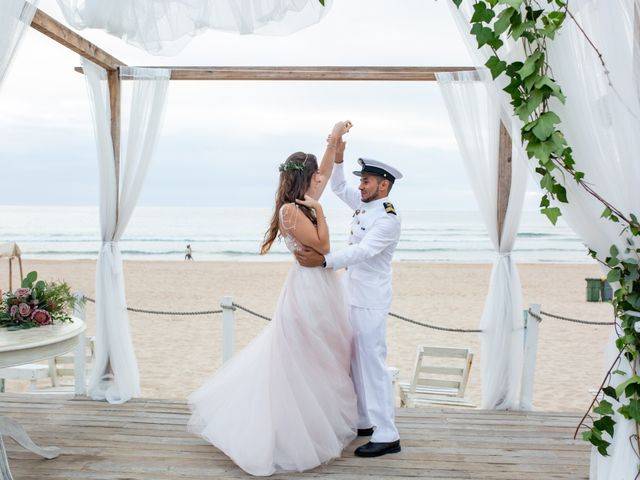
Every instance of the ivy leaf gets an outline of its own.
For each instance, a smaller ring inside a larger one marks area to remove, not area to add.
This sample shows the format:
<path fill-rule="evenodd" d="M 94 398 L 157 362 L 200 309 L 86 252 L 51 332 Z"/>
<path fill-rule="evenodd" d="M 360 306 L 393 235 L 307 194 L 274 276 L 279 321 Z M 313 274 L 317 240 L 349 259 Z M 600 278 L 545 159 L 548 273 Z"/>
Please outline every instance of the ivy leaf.
<path fill-rule="evenodd" d="M 535 121 L 535 125 L 532 129 L 533 134 L 541 141 L 547 140 L 555 130 L 555 125 L 561 121 L 557 114 L 551 111 L 549 111 L 544 113 Z"/>
<path fill-rule="evenodd" d="M 559 99 L 563 103 L 565 103 L 566 97 L 562 92 L 560 86 L 552 79 L 546 75 L 542 75 L 535 83 L 535 87 L 539 89 L 547 89 L 551 94 Z"/>
<path fill-rule="evenodd" d="M 488 23 L 492 20 L 495 15 L 495 13 L 492 9 L 487 7 L 484 3 L 480 2 L 474 4 L 473 9 L 474 7 L 474 13 L 470 21 L 470 22 L 475 23 L 480 22 L 484 23 Z"/>
<path fill-rule="evenodd" d="M 480 23 L 474 23 L 473 28 L 472 26 L 471 32 L 476 38 L 478 44 L 478 48 L 480 48 L 486 44 L 492 41 L 495 37 L 494 33 L 489 27 L 485 27 Z"/>
<path fill-rule="evenodd" d="M 527 21 L 522 23 L 521 23 L 516 26 L 512 28 L 511 34 L 514 39 L 517 40 L 521 37 L 524 36 L 526 31 L 535 27 L 535 25 L 533 21 Z"/>
<path fill-rule="evenodd" d="M 621 273 L 619 269 L 614 268 L 608 272 L 607 279 L 608 283 L 614 283 L 619 281 L 621 277 Z"/>
<path fill-rule="evenodd" d="M 610 254 L 612 257 L 616 257 L 619 255 L 619 251 L 616 245 L 611 245 L 610 250 Z"/>
<path fill-rule="evenodd" d="M 553 225 L 556 225 L 557 221 L 557 219 L 561 216 L 561 212 L 559 208 L 555 207 L 549 207 L 541 209 L 541 213 L 545 215 L 546 215 Z"/>
<path fill-rule="evenodd" d="M 516 11 L 513 7 L 508 7 L 501 12 L 498 16 L 493 26 L 496 35 L 500 35 L 506 31 L 510 25 L 512 17 Z"/>
<path fill-rule="evenodd" d="M 534 91 L 529 97 L 526 102 L 519 106 L 514 111 L 523 122 L 527 120 L 532 113 L 539 107 L 543 100 L 542 93 L 538 91 Z"/>
<path fill-rule="evenodd" d="M 619 398 L 614 388 L 610 386 L 608 386 L 602 389 L 604 394 L 615 399 L 616 401 Z M 619 371 L 613 371 L 614 374 Z M 626 374 L 623 371 L 622 374 Z"/>
<path fill-rule="evenodd" d="M 457 7 L 459 8 L 462 2 L 462 0 L 453 0 L 453 2 L 456 6 Z M 324 6 L 324 0 L 321 0 L 321 2 Z"/>
<path fill-rule="evenodd" d="M 503 72 L 507 69 L 507 64 L 505 61 L 501 61 L 498 57 L 494 55 L 495 56 L 491 56 L 485 64 L 490 71 L 494 80 Z"/>
<path fill-rule="evenodd" d="M 325 4 L 325 0 L 319 0 L 319 2 L 324 8 Z M 458 1 L 458 7 L 461 2 L 461 0 Z M 457 0 L 454 0 L 454 4 L 456 1 Z"/>
<path fill-rule="evenodd" d="M 636 399 L 630 399 L 628 405 L 625 405 L 617 410 L 627 419 L 632 419 L 639 423 L 640 419 L 640 400 Z"/>
<path fill-rule="evenodd" d="M 555 149 L 553 142 L 549 141 L 540 142 L 538 141 L 529 141 L 527 145 L 527 153 L 531 159 L 533 157 L 537 158 L 542 164 L 548 164 L 550 155 Z"/>
<path fill-rule="evenodd" d="M 607 415 L 594 422 L 594 427 L 598 428 L 601 431 L 607 432 L 611 436 L 613 437 L 614 431 L 614 426 L 616 422 L 612 418 L 612 417 Z"/>
<path fill-rule="evenodd" d="M 598 406 L 593 409 L 593 412 L 604 416 L 605 415 L 613 415 L 614 413 L 613 409 L 612 408 L 612 404 L 606 400 L 601 400 Z"/>
<path fill-rule="evenodd" d="M 630 386 L 636 386 L 640 385 L 640 378 L 638 375 L 634 375 L 626 381 L 616 387 L 616 392 L 620 397 L 624 392 L 626 395 L 627 388 Z M 624 336 L 623 339 L 624 341 Z"/>
<path fill-rule="evenodd" d="M 537 51 L 528 57 L 520 70 L 517 72 L 521 79 L 525 80 L 524 79 L 530 75 L 534 73 L 537 68 L 537 63 L 542 60 L 544 60 L 544 56 L 541 51 Z"/>

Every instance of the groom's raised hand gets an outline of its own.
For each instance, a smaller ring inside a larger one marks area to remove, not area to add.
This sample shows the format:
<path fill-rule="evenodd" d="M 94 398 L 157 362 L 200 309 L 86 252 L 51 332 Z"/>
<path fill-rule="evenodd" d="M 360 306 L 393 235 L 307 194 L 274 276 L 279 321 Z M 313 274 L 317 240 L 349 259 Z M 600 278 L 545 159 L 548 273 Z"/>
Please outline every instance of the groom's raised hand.
<path fill-rule="evenodd" d="M 300 246 L 295 252 L 296 259 L 298 260 L 299 264 L 305 267 L 315 267 L 322 266 L 325 261 L 324 256 L 312 249 L 308 247 L 304 246 Z"/>

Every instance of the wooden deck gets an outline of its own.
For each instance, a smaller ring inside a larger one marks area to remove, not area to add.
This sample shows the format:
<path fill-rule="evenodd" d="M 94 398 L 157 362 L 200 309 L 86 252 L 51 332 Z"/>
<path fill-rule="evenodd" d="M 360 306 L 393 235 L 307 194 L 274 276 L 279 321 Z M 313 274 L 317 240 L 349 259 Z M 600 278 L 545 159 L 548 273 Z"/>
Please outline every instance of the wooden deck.
<path fill-rule="evenodd" d="M 56 446 L 62 449 L 61 457 L 51 460 L 44 460 L 22 449 L 10 439 L 4 439 L 15 480 L 68 479 L 225 479 L 250 478 L 219 451 L 202 440 L 186 432 L 185 426 L 189 415 L 185 402 L 165 400 L 136 400 L 123 405 L 114 405 L 86 400 L 30 395 L 0 394 L 0 413 L 19 420 L 39 446 Z M 479 410 L 434 408 L 430 409 L 398 409 L 397 422 L 402 438 L 402 453 L 371 459 L 353 457 L 353 449 L 365 440 L 357 440 L 346 450 L 343 457 L 330 464 L 302 474 L 277 475 L 271 478 L 296 479 L 326 477 L 337 480 L 417 477 L 431 479 L 515 479 L 519 480 L 588 479 L 590 449 L 584 441 L 571 439 L 580 415 L 563 413 L 492 412 Z"/>

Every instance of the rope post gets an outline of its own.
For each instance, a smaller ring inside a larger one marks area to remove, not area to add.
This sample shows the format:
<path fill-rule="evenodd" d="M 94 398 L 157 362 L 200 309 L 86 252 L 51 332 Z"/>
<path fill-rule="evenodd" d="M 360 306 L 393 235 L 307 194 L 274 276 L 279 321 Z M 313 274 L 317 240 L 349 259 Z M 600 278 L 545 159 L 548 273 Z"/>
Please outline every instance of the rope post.
<path fill-rule="evenodd" d="M 223 319 L 223 363 L 225 363 L 233 356 L 234 334 L 234 312 L 235 308 L 233 304 L 233 296 L 224 296 L 221 303 Z"/>
<path fill-rule="evenodd" d="M 78 343 L 74 349 L 74 383 L 75 395 L 86 395 L 86 338 L 86 331 L 83 331 L 78 338 Z M 73 312 L 73 316 L 85 321 L 86 319 L 84 294 L 81 292 L 75 292 L 73 295 L 75 300 Z"/>
<path fill-rule="evenodd" d="M 523 366 L 521 387 L 520 406 L 520 410 L 533 410 L 533 401 L 534 381 L 538 340 L 539 326 L 539 320 L 541 309 L 541 304 L 531 304 L 528 311 L 524 311 L 525 330 L 524 335 L 524 343 Z M 529 315 L 530 310 L 533 315 Z"/>

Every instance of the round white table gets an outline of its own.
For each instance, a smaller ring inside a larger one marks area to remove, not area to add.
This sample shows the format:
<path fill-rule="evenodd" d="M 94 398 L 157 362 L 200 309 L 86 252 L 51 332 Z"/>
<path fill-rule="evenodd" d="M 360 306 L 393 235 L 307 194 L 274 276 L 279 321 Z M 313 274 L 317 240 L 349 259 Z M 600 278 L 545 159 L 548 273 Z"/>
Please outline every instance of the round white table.
<path fill-rule="evenodd" d="M 77 349 L 75 370 L 76 374 L 76 392 L 84 390 L 84 335 L 86 328 L 85 321 L 75 317 L 71 321 L 59 324 L 24 330 L 9 331 L 5 328 L 0 328 L 0 368 L 8 367 L 40 361 L 67 353 L 75 348 Z M 26 432 L 17 421 L 4 417 L 0 417 L 0 478 L 9 480 L 13 478 L 10 471 L 5 449 L 2 439 L 2 435 L 9 435 L 24 448 L 45 458 L 51 459 L 59 455 L 59 449 L 55 447 L 38 447 L 30 438 Z"/>

